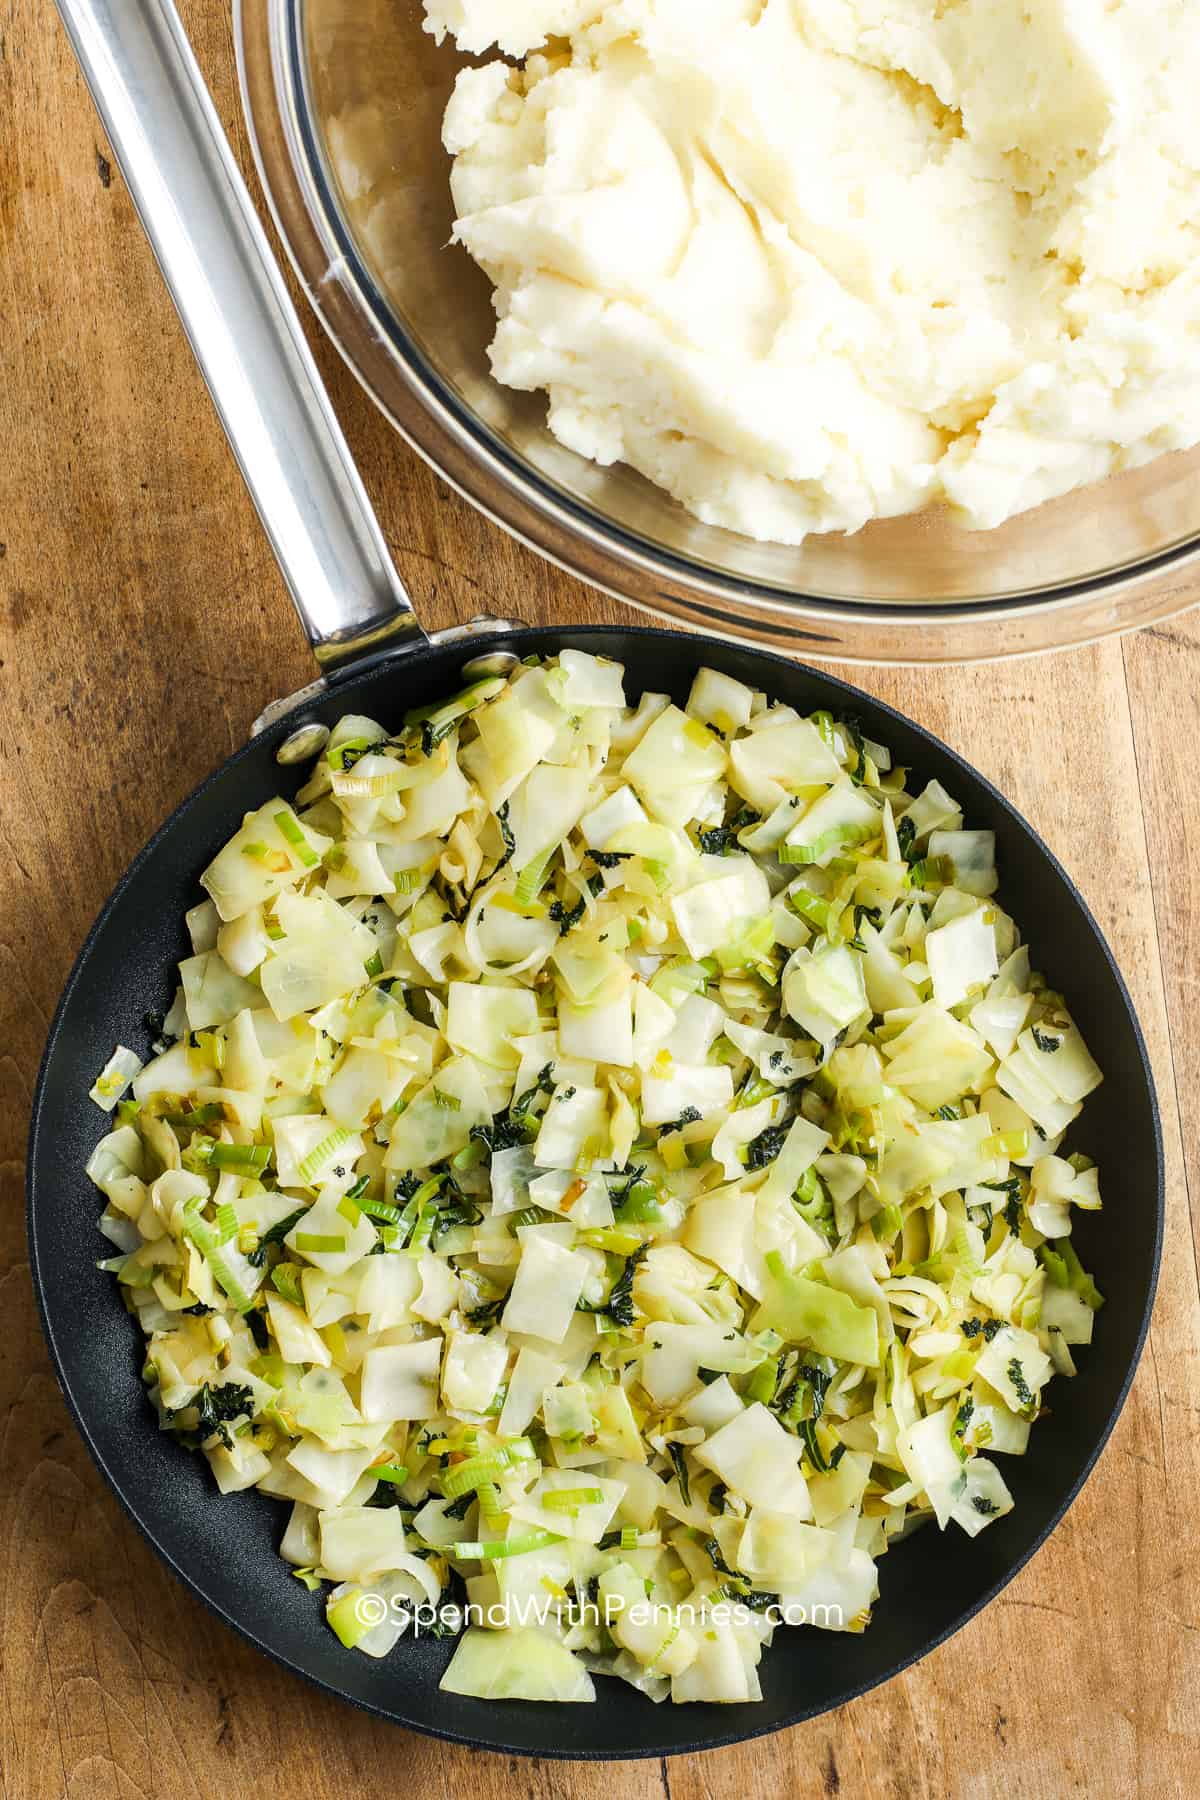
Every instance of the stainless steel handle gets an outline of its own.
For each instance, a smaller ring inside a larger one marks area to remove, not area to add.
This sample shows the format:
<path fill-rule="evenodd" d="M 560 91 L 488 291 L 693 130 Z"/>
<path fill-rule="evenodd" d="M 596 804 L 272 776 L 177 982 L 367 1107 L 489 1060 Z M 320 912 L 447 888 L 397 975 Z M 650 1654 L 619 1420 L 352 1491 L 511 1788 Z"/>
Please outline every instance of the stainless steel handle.
<path fill-rule="evenodd" d="M 57 4 L 138 213 L 320 666 L 328 670 L 367 653 L 425 640 L 303 336 L 296 314 L 171 0 L 57 0 Z"/>

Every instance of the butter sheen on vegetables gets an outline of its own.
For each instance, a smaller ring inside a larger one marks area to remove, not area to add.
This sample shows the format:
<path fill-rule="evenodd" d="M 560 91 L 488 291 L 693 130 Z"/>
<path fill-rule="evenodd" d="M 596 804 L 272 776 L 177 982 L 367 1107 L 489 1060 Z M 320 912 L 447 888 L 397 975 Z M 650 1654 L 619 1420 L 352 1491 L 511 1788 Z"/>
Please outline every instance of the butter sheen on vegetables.
<path fill-rule="evenodd" d="M 798 713 L 711 669 L 699 672 L 684 709 L 655 693 L 627 705 L 620 665 L 567 649 L 409 716 L 395 736 L 364 716 L 341 719 L 295 800 L 267 798 L 206 869 L 176 1000 L 149 1061 L 120 1045 L 91 1092 L 115 1123 L 90 1158 L 113 1272 L 146 1337 L 145 1383 L 161 1425 L 204 1453 L 223 1494 L 254 1486 L 293 1503 L 280 1548 L 349 1649 L 397 1657 L 413 1609 L 467 1600 L 473 1612 L 443 1680 L 454 1691 L 499 1699 L 591 1700 L 596 1674 L 624 1679 L 656 1700 L 754 1702 L 758 1663 L 780 1622 L 861 1631 L 877 1598 L 877 1559 L 923 1521 L 976 1534 L 1013 1507 L 1000 1461 L 1026 1452 L 1045 1386 L 1090 1339 L 1101 1298 L 1071 1247 L 1072 1213 L 1100 1207 L 1097 1169 L 1061 1141 L 1101 1073 L 998 902 L 993 842 L 935 781 L 921 787 L 849 721 Z"/>

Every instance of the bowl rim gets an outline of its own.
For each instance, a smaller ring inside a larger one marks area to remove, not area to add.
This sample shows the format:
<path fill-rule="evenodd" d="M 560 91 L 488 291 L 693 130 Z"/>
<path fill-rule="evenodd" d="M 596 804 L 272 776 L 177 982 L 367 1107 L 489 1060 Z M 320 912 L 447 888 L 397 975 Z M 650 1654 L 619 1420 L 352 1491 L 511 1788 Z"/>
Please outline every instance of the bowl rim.
<path fill-rule="evenodd" d="M 163 842 L 200 799 L 258 747 L 278 745 L 297 725 L 297 713 L 289 714 L 233 753 L 180 802 L 132 860 L 99 911 L 72 966 L 52 1018 L 35 1083 L 26 1156 L 26 1229 L 32 1287 L 56 1379 L 88 1452 L 128 1517 L 174 1575 L 225 1625 L 280 1666 L 332 1696 L 392 1723 L 444 1741 L 503 1754 L 582 1762 L 633 1761 L 719 1749 L 783 1731 L 825 1715 L 889 1683 L 958 1633 L 1010 1584 L 1058 1528 L 1093 1473 L 1124 1408 L 1144 1351 L 1159 1281 L 1165 1222 L 1165 1170 L 1160 1106 L 1154 1076 L 1136 1008 L 1108 941 L 1074 880 L 1023 813 L 962 754 L 910 716 L 823 669 L 808 667 L 780 654 L 758 650 L 756 654 L 791 675 L 809 675 L 827 689 L 839 710 L 863 705 L 910 731 L 980 786 L 991 803 L 1014 822 L 1032 850 L 1057 877 L 1101 951 L 1130 1024 L 1149 1099 L 1155 1164 L 1153 1241 L 1150 1277 L 1129 1359 L 1107 1419 L 1044 1526 L 986 1590 L 939 1631 L 890 1665 L 885 1675 L 851 1683 L 827 1704 L 796 1707 L 786 1719 L 754 1724 L 740 1707 L 726 1708 L 731 1727 L 670 1747 L 650 1746 L 612 1755 L 604 1749 L 556 1744 L 535 1749 L 505 1740 L 499 1711 L 497 1735 L 487 1740 L 391 1710 L 333 1684 L 266 1640 L 251 1624 L 239 1620 L 172 1551 L 140 1513 L 136 1480 L 108 1460 L 69 1384 L 41 1255 L 37 1219 L 50 1200 L 47 1152 L 41 1140 L 52 1062 L 71 1001 L 87 975 L 90 955 L 109 919 Z M 580 626 L 565 624 L 522 628 L 471 642 L 474 656 L 495 649 L 547 649 L 562 641 L 577 643 L 621 636 L 634 640 L 673 639 L 692 651 L 698 642 L 693 634 L 642 626 Z M 332 678 L 319 703 L 323 710 L 345 689 L 357 700 L 396 672 L 387 663 L 357 673 L 352 669 Z M 428 661 L 447 673 L 462 645 L 428 645 L 405 653 L 405 672 Z"/>
<path fill-rule="evenodd" d="M 720 631 L 745 642 L 858 662 L 912 664 L 991 660 L 1089 643 L 1166 619 L 1194 602 L 1178 578 L 1200 559 L 1200 531 L 1120 566 L 1024 592 L 933 602 L 860 601 L 790 588 L 750 575 L 733 575 L 637 534 L 565 489 L 514 450 L 452 390 L 398 319 L 368 266 L 346 219 L 312 107 L 305 31 L 309 0 L 234 0 L 234 31 L 240 93 L 253 156 L 270 213 L 297 279 L 335 347 L 374 404 L 437 474 L 502 529 L 574 576 L 658 618 Z M 387 392 L 380 374 L 381 357 L 387 362 Z"/>

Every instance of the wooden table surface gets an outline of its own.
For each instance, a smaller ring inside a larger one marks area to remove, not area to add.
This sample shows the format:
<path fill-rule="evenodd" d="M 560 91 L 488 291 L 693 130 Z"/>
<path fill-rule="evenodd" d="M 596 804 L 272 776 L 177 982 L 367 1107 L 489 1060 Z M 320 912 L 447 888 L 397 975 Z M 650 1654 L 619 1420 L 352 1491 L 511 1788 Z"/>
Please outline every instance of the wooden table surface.
<path fill-rule="evenodd" d="M 836 1714 L 768 1740 L 691 1759 L 590 1768 L 469 1753 L 401 1732 L 320 1695 L 249 1649 L 169 1578 L 99 1479 L 72 1427 L 47 1360 L 30 1291 L 23 1226 L 22 1161 L 35 1069 L 57 994 L 97 907 L 143 840 L 195 784 L 242 741 L 262 704 L 310 678 L 307 650 L 53 13 L 44 0 L 0 0 L 0 926 L 0 1667 L 0 1768 L 9 1798 L 383 1794 L 723 1800 L 772 1795 L 1030 1797 L 1186 1794 L 1200 1783 L 1200 1314 L 1188 1182 L 1200 1202 L 1200 814 L 1198 810 L 1200 615 L 1093 649 L 981 671 L 865 672 L 854 677 L 963 750 L 1024 810 L 1074 875 L 1106 931 L 1139 1006 L 1160 1087 L 1167 1156 L 1169 1223 L 1152 1336 L 1128 1405 L 1092 1481 L 1052 1540 L 986 1613 L 912 1671 Z M 438 626 L 485 609 L 538 620 L 621 618 L 621 612 L 518 548 L 453 495 L 388 431 L 322 339 L 316 352 L 404 577 L 426 621 Z M 219 105 L 246 163 L 227 7 L 193 0 L 184 10 Z M 1113 1211 L 1148 1204 L 1148 1195 L 1108 1193 Z"/>

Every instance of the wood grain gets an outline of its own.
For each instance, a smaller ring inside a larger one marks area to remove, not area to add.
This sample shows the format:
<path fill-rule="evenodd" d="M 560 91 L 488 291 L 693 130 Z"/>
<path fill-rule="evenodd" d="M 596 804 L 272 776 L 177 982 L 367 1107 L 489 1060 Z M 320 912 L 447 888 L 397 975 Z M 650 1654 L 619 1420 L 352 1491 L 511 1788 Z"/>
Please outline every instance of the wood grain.
<path fill-rule="evenodd" d="M 1189 1186 L 1200 1200 L 1200 838 L 1194 761 L 1200 730 L 1200 620 L 1194 615 L 1135 639 L 1041 662 L 987 670 L 871 673 L 856 678 L 966 751 L 1028 814 L 1082 885 L 1129 979 L 1150 1043 L 1164 1109 L 1169 1181 L 1167 1254 L 1150 1347 L 1100 1470 L 1051 1542 L 987 1613 L 909 1674 L 836 1714 L 775 1738 L 689 1760 L 590 1769 L 461 1752 L 387 1727 L 321 1696 L 249 1650 L 167 1577 L 94 1472 L 64 1410 L 38 1331 L 25 1258 L 21 1188 L 24 1135 L 37 1059 L 58 991 L 97 905 L 151 829 L 243 736 L 262 704 L 308 679 L 307 652 L 52 10 L 34 0 L 0 0 L 0 361 L 0 1421 L 0 1773 L 11 1800 L 153 1796 L 452 1794 L 737 1800 L 759 1795 L 1052 1799 L 1194 1793 L 1200 1740 L 1200 1304 Z M 574 585 L 479 519 L 397 441 L 322 340 L 313 342 L 406 582 L 435 626 L 485 609 L 537 619 L 619 617 L 619 608 Z M 195 0 L 184 11 L 218 103 L 245 163 L 227 11 Z"/>

